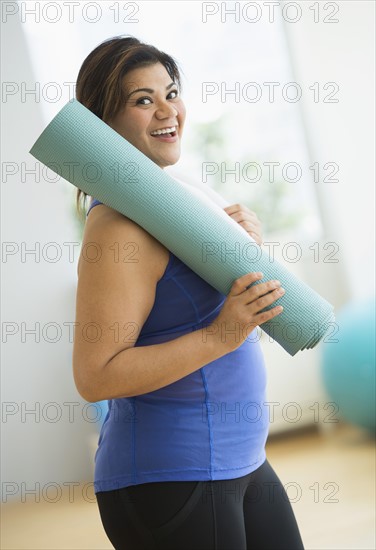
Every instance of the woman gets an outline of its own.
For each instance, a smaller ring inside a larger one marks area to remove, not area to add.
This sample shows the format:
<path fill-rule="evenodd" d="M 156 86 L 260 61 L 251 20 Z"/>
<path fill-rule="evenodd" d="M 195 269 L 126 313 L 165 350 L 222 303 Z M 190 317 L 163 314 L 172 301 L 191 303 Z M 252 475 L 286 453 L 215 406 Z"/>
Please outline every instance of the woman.
<path fill-rule="evenodd" d="M 278 315 L 283 309 L 277 305 L 265 313 L 259 312 L 285 293 L 277 280 L 249 286 L 263 276 L 253 272 L 236 279 L 227 297 L 213 288 L 136 223 L 94 199 L 87 214 L 82 247 L 92 242 L 102 254 L 95 263 L 81 253 L 77 294 L 76 323 L 89 329 L 75 335 L 73 362 L 75 383 L 82 397 L 91 402 L 109 399 L 109 410 L 102 427 L 95 459 L 95 492 L 104 529 L 116 549 L 210 550 L 279 549 L 302 549 L 303 545 L 290 503 L 279 479 L 266 459 L 265 446 L 268 430 L 268 410 L 265 404 L 266 371 L 255 328 Z M 177 65 L 172 57 L 132 37 L 116 37 L 101 44 L 85 59 L 77 78 L 77 99 L 163 169 L 178 162 L 186 112 L 180 95 L 181 81 Z M 255 214 L 245 207 L 234 205 L 224 209 L 261 243 L 260 224 Z"/>

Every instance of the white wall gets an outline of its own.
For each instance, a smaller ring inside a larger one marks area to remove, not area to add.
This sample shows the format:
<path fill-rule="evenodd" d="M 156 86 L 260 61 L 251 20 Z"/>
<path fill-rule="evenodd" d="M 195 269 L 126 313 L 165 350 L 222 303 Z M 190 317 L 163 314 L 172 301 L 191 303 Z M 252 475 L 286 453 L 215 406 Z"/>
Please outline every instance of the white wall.
<path fill-rule="evenodd" d="M 337 1 L 339 24 L 314 23 L 309 7 L 314 3 L 301 2 L 303 17 L 296 23 L 284 23 L 293 65 L 294 81 L 299 83 L 303 91 L 301 106 L 311 160 L 322 165 L 332 160 L 339 165 L 338 183 L 315 183 L 321 209 L 324 231 L 320 244 L 320 251 L 329 241 L 339 244 L 338 263 L 319 262 L 314 263 L 309 253 L 298 264 L 289 266 L 303 280 L 333 304 L 337 314 L 346 302 L 374 294 L 374 119 L 374 2 Z M 268 401 L 278 403 L 270 427 L 270 433 L 293 429 L 313 422 L 316 404 L 318 417 L 322 420 L 329 413 L 324 407 L 331 399 L 323 386 L 320 358 L 325 345 L 335 345 L 329 341 L 340 337 L 328 331 L 327 342 L 321 342 L 314 350 L 300 352 L 291 359 L 279 346 L 263 337 L 262 341 L 268 372 Z M 315 82 L 320 82 L 320 88 L 327 82 L 337 82 L 340 88 L 338 104 L 314 102 L 309 88 Z M 290 422 L 289 415 L 298 421 Z M 320 11 L 325 16 L 331 12 Z M 324 428 L 331 425 L 319 424 Z"/>
<path fill-rule="evenodd" d="M 340 247 L 340 260 L 345 273 L 351 298 L 359 298 L 374 293 L 374 251 L 375 247 L 374 210 L 375 199 L 374 194 L 375 179 L 374 164 L 375 141 L 374 136 L 375 108 L 375 62 L 374 41 L 375 3 L 368 1 L 336 1 L 340 11 L 332 18 L 339 18 L 339 23 L 314 23 L 311 10 L 311 17 L 303 17 L 297 24 L 285 23 L 296 79 L 306 91 L 314 83 L 336 82 L 339 86 L 338 103 L 313 103 L 312 92 L 303 94 L 302 107 L 312 159 L 322 164 L 332 160 L 339 165 L 338 183 L 324 183 L 315 185 L 321 201 L 322 213 L 326 230 L 326 241 L 336 241 Z M 329 11 L 322 10 L 324 3 L 320 3 L 322 15 L 330 15 Z"/>
<path fill-rule="evenodd" d="M 55 255 L 52 247 L 38 260 L 34 255 L 26 255 L 23 262 L 20 253 L 4 256 L 4 248 L 18 250 L 25 245 L 29 249 L 55 242 L 59 250 L 68 249 L 62 243 L 78 241 L 71 215 L 71 196 L 66 182 L 55 183 L 35 182 L 35 175 L 29 174 L 23 183 L 21 173 L 6 177 L 3 171 L 1 198 L 2 234 L 2 330 L 2 435 L 1 454 L 3 499 L 9 500 L 6 491 L 14 492 L 14 498 L 20 498 L 26 489 L 39 488 L 35 484 L 40 482 L 40 492 L 47 483 L 73 482 L 90 478 L 92 457 L 85 442 L 97 428 L 90 420 L 93 416 L 85 417 L 84 403 L 75 389 L 72 374 L 72 340 L 64 323 L 74 321 L 77 251 L 72 264 L 65 250 L 60 261 L 52 263 L 47 260 Z M 23 161 L 29 169 L 35 166 L 35 160 L 28 152 L 45 125 L 37 102 L 29 101 L 22 103 L 19 94 L 2 103 L 2 155 L 3 169 L 12 161 L 20 170 Z M 13 54 L 2 56 L 2 82 L 33 82 L 30 62 L 18 17 L 11 17 L 2 30 L 2 50 Z M 43 336 L 43 328 L 48 323 L 56 323 L 63 334 L 59 342 L 51 343 L 57 334 L 52 327 Z M 40 342 L 33 334 L 26 335 L 22 327 L 31 328 L 40 322 Z M 4 333 L 12 327 L 18 332 L 11 336 Z M 36 410 L 35 414 L 26 414 L 25 410 Z M 69 418 L 69 409 L 75 410 L 73 417 Z M 93 408 L 87 414 L 96 413 Z"/>

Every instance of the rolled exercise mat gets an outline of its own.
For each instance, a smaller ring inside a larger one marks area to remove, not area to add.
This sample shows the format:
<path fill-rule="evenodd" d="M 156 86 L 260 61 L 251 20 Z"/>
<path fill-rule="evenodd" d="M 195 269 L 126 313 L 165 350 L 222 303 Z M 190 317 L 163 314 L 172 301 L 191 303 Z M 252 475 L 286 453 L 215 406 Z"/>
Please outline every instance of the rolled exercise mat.
<path fill-rule="evenodd" d="M 273 319 L 262 324 L 261 328 L 283 347 L 292 357 L 300 350 L 314 347 L 323 337 L 334 319 L 333 306 L 278 262 L 272 259 L 249 235 L 246 231 L 221 208 L 198 192 L 174 179 L 103 121 L 75 99 L 68 102 L 51 121 L 29 151 L 33 156 L 53 171 L 74 185 L 137 223 L 158 240 L 205 281 L 222 293 L 227 295 L 236 279 L 252 271 L 262 271 L 265 277 L 255 284 L 278 278 L 287 293 L 277 301 L 284 307 L 283 312 Z M 273 304 L 264 309 L 272 309 Z"/>

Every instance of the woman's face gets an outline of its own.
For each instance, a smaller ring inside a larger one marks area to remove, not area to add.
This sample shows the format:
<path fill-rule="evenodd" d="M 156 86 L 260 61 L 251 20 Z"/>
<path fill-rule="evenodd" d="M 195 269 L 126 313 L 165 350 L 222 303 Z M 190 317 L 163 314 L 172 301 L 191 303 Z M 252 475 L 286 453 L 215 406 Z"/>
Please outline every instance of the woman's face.
<path fill-rule="evenodd" d="M 178 93 L 178 86 L 172 82 L 171 78 L 163 65 L 159 62 L 152 65 L 132 70 L 124 78 L 123 84 L 129 92 L 128 98 L 124 107 L 116 116 L 107 122 L 111 127 L 158 165 L 161 169 L 177 162 L 180 156 L 180 145 L 185 119 L 185 106 Z M 156 130 L 173 129 L 173 133 L 156 134 Z"/>

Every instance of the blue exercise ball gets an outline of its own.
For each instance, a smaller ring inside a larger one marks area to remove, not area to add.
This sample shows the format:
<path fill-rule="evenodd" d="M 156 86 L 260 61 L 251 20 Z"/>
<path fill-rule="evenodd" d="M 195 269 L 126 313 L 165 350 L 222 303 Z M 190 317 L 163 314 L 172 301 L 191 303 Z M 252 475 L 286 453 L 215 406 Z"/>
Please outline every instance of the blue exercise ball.
<path fill-rule="evenodd" d="M 104 400 L 96 402 L 96 406 L 98 409 L 97 421 L 99 429 L 100 430 L 103 424 L 109 410 L 108 404 L 108 400 Z"/>
<path fill-rule="evenodd" d="M 329 396 L 339 407 L 338 416 L 347 421 L 375 433 L 376 426 L 375 345 L 375 301 L 374 297 L 365 300 L 350 302 L 336 314 L 337 333 L 329 331 L 321 347 L 322 357 L 321 370 L 325 387 Z"/>

